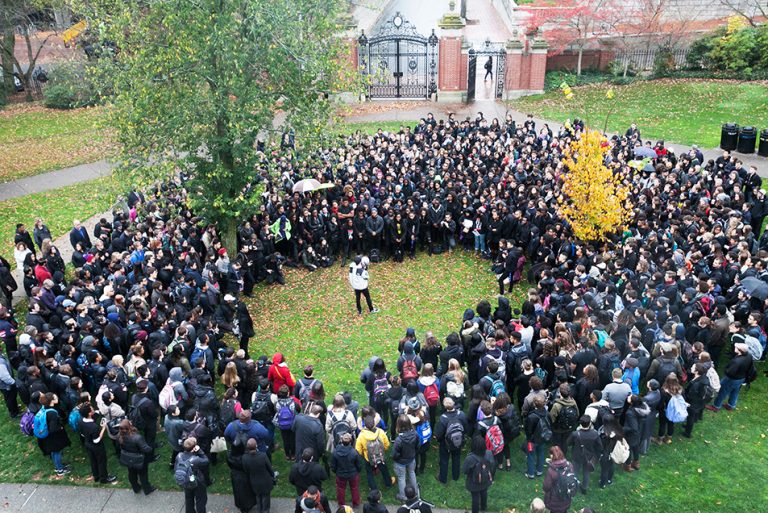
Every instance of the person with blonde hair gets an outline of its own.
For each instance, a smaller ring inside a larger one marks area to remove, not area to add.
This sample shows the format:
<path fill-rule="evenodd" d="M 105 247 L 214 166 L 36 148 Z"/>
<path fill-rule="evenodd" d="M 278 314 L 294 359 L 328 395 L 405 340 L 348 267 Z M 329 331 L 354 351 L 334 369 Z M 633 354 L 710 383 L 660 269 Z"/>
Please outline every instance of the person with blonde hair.
<path fill-rule="evenodd" d="M 240 382 L 240 378 L 237 372 L 237 367 L 233 360 L 226 364 L 221 380 L 222 384 L 227 388 L 237 388 Z"/>

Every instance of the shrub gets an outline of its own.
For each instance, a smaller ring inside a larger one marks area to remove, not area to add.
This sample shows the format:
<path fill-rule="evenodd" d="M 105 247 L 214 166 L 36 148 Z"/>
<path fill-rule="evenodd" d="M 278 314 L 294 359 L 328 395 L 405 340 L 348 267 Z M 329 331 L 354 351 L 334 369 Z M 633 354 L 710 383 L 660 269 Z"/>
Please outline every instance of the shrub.
<path fill-rule="evenodd" d="M 674 55 L 671 49 L 667 46 L 661 46 L 658 50 L 654 58 L 653 65 L 653 76 L 665 76 L 676 69 L 676 65 Z"/>
<path fill-rule="evenodd" d="M 47 107 L 61 109 L 71 109 L 97 104 L 98 96 L 88 73 L 87 67 L 84 63 L 76 61 L 69 61 L 56 65 L 48 74 L 48 83 L 43 91 L 44 103 Z"/>

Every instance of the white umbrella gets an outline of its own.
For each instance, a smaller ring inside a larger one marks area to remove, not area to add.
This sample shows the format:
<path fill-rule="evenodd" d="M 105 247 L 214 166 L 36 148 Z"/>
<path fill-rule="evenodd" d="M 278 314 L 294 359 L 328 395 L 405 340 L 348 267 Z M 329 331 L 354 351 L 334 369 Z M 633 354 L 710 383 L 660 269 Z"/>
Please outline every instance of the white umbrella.
<path fill-rule="evenodd" d="M 304 179 L 295 183 L 293 187 L 293 192 L 297 192 L 304 193 L 313 191 L 320 187 L 320 182 L 314 179 Z"/>

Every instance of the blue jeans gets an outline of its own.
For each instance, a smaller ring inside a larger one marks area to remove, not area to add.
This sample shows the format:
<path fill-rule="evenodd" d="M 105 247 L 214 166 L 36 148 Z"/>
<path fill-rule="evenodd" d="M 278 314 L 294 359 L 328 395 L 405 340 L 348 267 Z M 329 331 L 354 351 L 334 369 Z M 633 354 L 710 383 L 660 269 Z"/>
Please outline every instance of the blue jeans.
<path fill-rule="evenodd" d="M 543 473 L 543 468 L 545 456 L 545 444 L 533 444 L 533 452 L 527 452 L 527 474 L 533 476 L 536 472 Z"/>
<path fill-rule="evenodd" d="M 62 462 L 62 455 L 61 451 L 57 451 L 55 452 L 51 452 L 51 457 L 53 461 L 55 471 L 56 470 L 63 470 L 64 466 Z"/>
<path fill-rule="evenodd" d="M 714 402 L 714 405 L 717 409 L 721 407 L 726 397 L 728 397 L 728 405 L 733 408 L 735 408 L 737 403 L 739 392 L 742 385 L 745 381 L 745 379 L 731 379 L 726 376 L 721 379 L 721 388 Z"/>
<path fill-rule="evenodd" d="M 394 463 L 394 472 L 397 478 L 398 483 L 399 495 L 405 497 L 406 478 L 407 478 L 408 484 L 414 488 L 418 493 L 418 486 L 415 473 L 416 463 L 416 459 L 415 459 L 409 463 L 403 465 L 403 464 Z"/>
<path fill-rule="evenodd" d="M 474 234 L 474 247 L 475 251 L 479 251 L 484 252 L 486 251 L 486 234 Z"/>

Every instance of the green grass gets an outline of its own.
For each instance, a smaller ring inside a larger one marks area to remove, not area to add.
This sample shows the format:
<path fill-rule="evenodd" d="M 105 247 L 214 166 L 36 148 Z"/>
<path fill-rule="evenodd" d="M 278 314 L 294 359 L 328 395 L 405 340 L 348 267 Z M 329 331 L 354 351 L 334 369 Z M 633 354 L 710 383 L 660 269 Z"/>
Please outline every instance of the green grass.
<path fill-rule="evenodd" d="M 330 129 L 335 133 L 342 135 L 354 134 L 358 130 L 364 134 L 375 134 L 380 129 L 389 132 L 398 132 L 401 128 L 408 127 L 412 129 L 418 124 L 417 120 L 405 121 L 374 121 L 366 122 L 344 123 L 335 125 Z"/>
<path fill-rule="evenodd" d="M 714 148 L 719 145 L 721 125 L 726 122 L 735 122 L 741 125 L 753 125 L 760 129 L 768 127 L 768 100 L 765 83 L 704 80 L 655 80 L 638 82 L 623 86 L 614 86 L 607 84 L 597 84 L 574 89 L 574 100 L 567 101 L 560 90 L 519 99 L 511 105 L 522 112 L 530 112 L 545 119 L 561 122 L 568 118 L 584 118 L 592 127 L 602 130 L 607 114 L 612 110 L 608 124 L 608 131 L 624 133 L 631 123 L 636 122 L 644 139 L 657 139 L 686 144 L 698 144 L 704 148 Z M 605 94 L 610 87 L 615 91 L 615 98 L 607 101 Z"/>
<path fill-rule="evenodd" d="M 496 282 L 487 269 L 487 263 L 459 253 L 434 257 L 420 256 L 416 261 L 403 264 L 386 263 L 374 265 L 371 272 L 371 290 L 374 303 L 383 310 L 380 314 L 357 317 L 344 270 L 336 267 L 311 273 L 290 270 L 284 287 L 259 287 L 249 304 L 255 321 L 256 336 L 251 340 L 252 355 L 283 353 L 295 375 L 305 364 L 314 363 L 317 377 L 324 381 L 328 395 L 347 389 L 363 404 L 367 398 L 357 376 L 371 355 L 383 356 L 391 368 L 395 364 L 397 342 L 403 335 L 406 327 L 413 326 L 422 339 L 426 330 L 433 330 L 440 340 L 457 328 L 462 311 L 484 297 L 495 303 Z M 605 512 L 729 512 L 756 511 L 754 505 L 764 503 L 768 496 L 760 477 L 765 474 L 766 426 L 764 419 L 764 396 L 768 389 L 762 376 L 749 392 L 742 395 L 737 412 L 706 413 L 704 421 L 696 426 L 691 441 L 675 435 L 673 445 L 652 448 L 648 456 L 641 459 L 642 470 L 628 475 L 617 469 L 614 485 L 604 490 L 597 489 L 595 474 L 589 495 L 576 498 L 571 511 L 588 505 Z M 74 462 L 72 475 L 58 480 L 52 477 L 51 463 L 41 455 L 34 441 L 19 434 L 17 423 L 0 422 L 0 482 L 45 482 L 85 485 L 89 467 L 83 450 L 73 436 L 73 446 L 65 451 L 65 460 Z M 532 498 L 543 495 L 541 478 L 531 482 L 523 477 L 524 459 L 519 439 L 513 443 L 513 473 L 500 472 L 489 494 L 489 511 L 525 511 Z M 424 498 L 442 507 L 467 508 L 470 500 L 462 481 L 445 487 L 436 481 L 437 451 L 434 446 L 429 454 L 427 471 L 419 479 Z M 164 489 L 177 489 L 166 464 L 169 455 L 167 445 L 161 451 L 162 460 L 150 467 L 150 481 Z M 273 459 L 281 475 L 274 496 L 292 496 L 293 490 L 287 481 L 288 465 L 279 451 Z M 214 467 L 212 492 L 232 493 L 226 465 L 222 461 Z M 116 463 L 110 447 L 110 470 L 118 475 L 121 487 L 128 487 L 125 470 Z M 525 286 L 517 288 L 513 305 L 519 306 Z M 385 503 L 395 504 L 394 490 L 385 492 Z"/>
<path fill-rule="evenodd" d="M 54 238 L 69 232 L 74 219 L 85 220 L 108 209 L 113 205 L 120 190 L 117 180 L 110 176 L 83 183 L 33 194 L 0 202 L 0 251 L 9 261 L 13 261 L 13 243 L 16 223 L 24 223 L 27 227 L 28 231 L 32 232 L 36 218 L 41 217 L 49 228 Z"/>
<path fill-rule="evenodd" d="M 67 110 L 48 109 L 37 103 L 12 105 L 0 110 L 0 183 L 35 175 L 49 171 L 95 161 L 108 156 L 112 149 L 110 136 L 96 126 L 103 111 L 99 108 L 90 108 Z"/>

